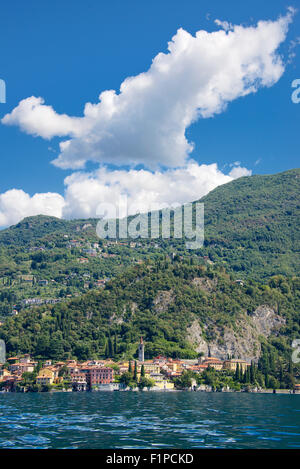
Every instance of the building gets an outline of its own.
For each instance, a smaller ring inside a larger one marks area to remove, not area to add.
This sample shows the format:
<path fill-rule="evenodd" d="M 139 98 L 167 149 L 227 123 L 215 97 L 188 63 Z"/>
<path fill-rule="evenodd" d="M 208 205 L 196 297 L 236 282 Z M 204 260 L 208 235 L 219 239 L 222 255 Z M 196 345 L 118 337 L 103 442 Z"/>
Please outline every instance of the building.
<path fill-rule="evenodd" d="M 244 282 L 240 279 L 238 279 L 234 281 L 236 282 L 234 283 L 240 284 L 238 285 L 244 286 Z"/>
<path fill-rule="evenodd" d="M 44 368 L 42 369 L 41 369 L 36 379 L 37 384 L 42 385 L 49 385 L 53 384 L 55 378 L 55 374 L 53 370 L 49 368 Z"/>
<path fill-rule="evenodd" d="M 124 390 L 126 386 L 122 383 L 120 383 L 112 382 L 114 383 L 100 384 L 93 388 L 94 391 L 117 391 Z"/>
<path fill-rule="evenodd" d="M 72 387 L 74 391 L 86 391 L 88 383 L 87 382 L 87 374 L 79 370 L 78 370 L 71 372 L 71 379 Z"/>
<path fill-rule="evenodd" d="M 168 358 L 167 358 L 163 356 L 158 356 L 153 359 L 153 363 L 161 365 L 163 365 L 167 363 L 169 361 Z"/>
<path fill-rule="evenodd" d="M 87 384 L 88 385 L 90 389 L 96 388 L 101 384 L 108 384 L 113 383 L 114 379 L 114 371 L 112 368 L 106 367 L 89 366 L 89 367 L 82 368 L 81 372 L 85 373 Z"/>
<path fill-rule="evenodd" d="M 196 373 L 201 373 L 205 370 L 207 369 L 208 365 L 206 364 L 200 364 L 198 365 L 192 365 L 189 367 L 189 371 L 190 370 Z"/>
<path fill-rule="evenodd" d="M 19 361 L 21 362 L 19 363 L 23 363 L 28 364 L 32 363 L 36 364 L 36 362 L 31 362 L 31 358 L 29 354 L 26 354 L 22 357 L 21 357 Z"/>
<path fill-rule="evenodd" d="M 21 282 L 26 283 L 28 283 L 33 284 L 35 280 L 35 277 L 32 275 L 22 275 L 20 276 Z"/>
<path fill-rule="evenodd" d="M 213 368 L 219 371 L 222 370 L 223 366 L 223 362 L 217 358 L 215 357 L 207 357 L 202 361 L 201 365 L 207 365 L 205 366 Z"/>
<path fill-rule="evenodd" d="M 154 380 L 155 384 L 153 388 L 153 389 L 160 390 L 167 390 L 174 389 L 174 383 L 167 380 L 166 380 L 164 375 L 159 373 L 150 373 L 150 379 Z"/>
<path fill-rule="evenodd" d="M 12 364 L 16 363 L 19 359 L 19 358 L 20 357 L 17 356 L 13 357 L 7 358 L 7 362 L 10 364 Z"/>
<path fill-rule="evenodd" d="M 43 286 L 47 286 L 49 282 L 48 281 L 47 279 L 42 279 L 38 281 L 39 285 Z"/>
<path fill-rule="evenodd" d="M 3 384 L 3 387 L 4 391 L 11 391 L 15 390 L 16 384 L 20 383 L 22 380 L 21 376 L 19 375 L 5 375 L 1 380 Z"/>
<path fill-rule="evenodd" d="M 142 363 L 144 366 L 145 374 L 148 375 L 151 373 L 160 373 L 160 371 L 161 367 L 159 365 L 155 364 L 152 362 L 146 362 Z M 140 373 L 141 369 L 141 365 L 138 365 L 138 370 Z"/>
<path fill-rule="evenodd" d="M 140 343 L 138 349 L 138 359 L 140 362 L 144 362 L 144 346 L 143 339 L 141 336 L 140 341 Z"/>
<path fill-rule="evenodd" d="M 235 373 L 237 366 L 238 365 L 239 365 L 239 369 L 244 373 L 248 366 L 250 366 L 250 364 L 245 361 L 241 359 L 231 359 L 229 360 L 225 360 L 223 363 L 223 368 L 227 370 L 234 371 Z"/>
<path fill-rule="evenodd" d="M 21 358 L 17 362 L 9 364 L 9 371 L 13 373 L 18 373 L 22 374 L 25 372 L 33 372 L 38 362 L 32 361 L 29 355 L 25 355 L 25 356 Z"/>
<path fill-rule="evenodd" d="M 106 281 L 108 280 L 104 279 L 98 279 L 95 283 L 96 287 L 105 287 Z"/>
<path fill-rule="evenodd" d="M 0 380 L 1 382 L 5 380 L 4 378 L 8 377 L 6 376 L 11 376 L 11 374 L 8 370 L 4 368 L 0 368 Z"/>

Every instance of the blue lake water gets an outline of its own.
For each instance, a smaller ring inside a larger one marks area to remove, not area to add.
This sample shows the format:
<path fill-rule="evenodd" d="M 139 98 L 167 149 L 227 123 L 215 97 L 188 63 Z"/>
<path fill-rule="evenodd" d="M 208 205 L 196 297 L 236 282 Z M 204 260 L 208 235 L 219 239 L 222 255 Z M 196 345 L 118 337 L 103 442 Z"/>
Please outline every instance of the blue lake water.
<path fill-rule="evenodd" d="M 107 448 L 189 448 L 300 448 L 300 395 L 247 394 L 243 393 L 157 392 L 99 392 L 97 393 L 46 393 L 16 394 L 12 393 L 0 394 L 0 448 Z"/>

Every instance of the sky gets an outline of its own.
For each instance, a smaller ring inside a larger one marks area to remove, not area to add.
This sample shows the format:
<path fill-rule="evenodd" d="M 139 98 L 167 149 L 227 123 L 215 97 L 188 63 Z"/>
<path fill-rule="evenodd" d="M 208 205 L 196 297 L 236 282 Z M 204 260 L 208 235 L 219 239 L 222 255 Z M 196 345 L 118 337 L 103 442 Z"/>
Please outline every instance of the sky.
<path fill-rule="evenodd" d="M 214 188 L 238 177 L 254 174 L 272 174 L 299 166 L 299 121 L 300 105 L 292 102 L 292 82 L 300 77 L 299 57 L 300 17 L 295 1 L 260 2 L 179 0 L 105 0 L 13 1 L 1 5 L 0 26 L 0 78 L 6 83 L 6 102 L 0 105 L 0 228 L 16 223 L 26 216 L 42 213 L 65 218 L 85 218 L 96 215 L 99 204 L 106 202 L 119 203 L 120 197 L 126 196 L 132 212 L 146 207 L 197 200 Z"/>

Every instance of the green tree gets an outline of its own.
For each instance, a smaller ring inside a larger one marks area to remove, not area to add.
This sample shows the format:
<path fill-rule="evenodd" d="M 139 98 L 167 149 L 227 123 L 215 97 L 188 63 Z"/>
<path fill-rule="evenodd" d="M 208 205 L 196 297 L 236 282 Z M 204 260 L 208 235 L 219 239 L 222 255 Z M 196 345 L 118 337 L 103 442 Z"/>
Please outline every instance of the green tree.
<path fill-rule="evenodd" d="M 155 381 L 144 376 L 145 377 L 141 377 L 138 384 L 139 389 L 149 388 L 147 389 L 149 389 L 155 385 Z"/>
<path fill-rule="evenodd" d="M 124 373 L 120 376 L 120 383 L 122 383 L 127 387 L 131 385 L 133 377 L 132 375 L 129 371 Z"/>
<path fill-rule="evenodd" d="M 133 377 L 134 381 L 137 381 L 137 361 L 136 360 L 134 366 L 134 370 Z"/>

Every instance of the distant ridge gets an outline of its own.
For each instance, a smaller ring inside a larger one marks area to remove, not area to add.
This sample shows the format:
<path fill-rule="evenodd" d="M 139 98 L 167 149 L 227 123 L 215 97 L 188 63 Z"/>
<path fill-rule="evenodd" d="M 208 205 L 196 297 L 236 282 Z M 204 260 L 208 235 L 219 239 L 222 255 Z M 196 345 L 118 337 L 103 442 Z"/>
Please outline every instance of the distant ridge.
<path fill-rule="evenodd" d="M 250 275 L 257 278 L 261 278 L 276 274 L 291 275 L 299 275 L 300 241 L 299 225 L 300 217 L 300 169 L 294 169 L 274 175 L 255 175 L 247 177 L 243 177 L 218 187 L 199 200 L 205 204 L 205 245 L 198 253 L 209 257 L 212 262 L 223 265 L 236 272 L 242 277 Z M 97 223 L 97 219 L 73 220 L 63 220 L 53 217 L 41 215 L 26 218 L 18 224 L 0 232 L 0 245 L 21 245 L 31 244 L 44 237 L 62 233 L 74 236 L 86 224 L 90 224 L 93 231 Z M 182 242 L 176 243 L 182 250 Z M 165 239 L 162 245 L 167 245 Z"/>

